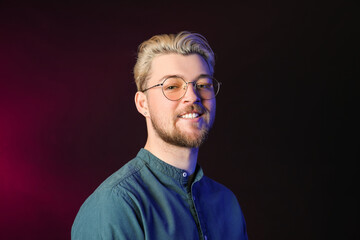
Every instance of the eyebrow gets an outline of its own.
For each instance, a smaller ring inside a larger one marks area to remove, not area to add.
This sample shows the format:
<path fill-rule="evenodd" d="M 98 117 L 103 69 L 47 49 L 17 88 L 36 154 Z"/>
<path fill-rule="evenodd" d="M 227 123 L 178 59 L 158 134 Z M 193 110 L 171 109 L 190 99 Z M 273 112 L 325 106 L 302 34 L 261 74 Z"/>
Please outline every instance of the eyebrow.
<path fill-rule="evenodd" d="M 159 78 L 161 79 L 157 81 L 157 83 L 161 83 L 162 82 L 166 79 L 173 77 L 179 77 L 184 79 L 186 78 L 182 75 L 174 74 L 168 74 L 170 75 L 166 75 L 161 78 Z M 213 77 L 209 74 L 202 74 L 198 75 L 195 79 L 195 81 L 201 78 L 209 78 Z"/>
<path fill-rule="evenodd" d="M 159 81 L 158 79 L 158 83 L 162 82 L 166 79 L 172 77 L 178 77 L 185 78 L 181 75 L 174 74 L 171 74 L 163 76 Z"/>
<path fill-rule="evenodd" d="M 206 78 L 204 77 L 211 78 L 213 77 L 209 74 L 201 74 L 195 79 Z"/>

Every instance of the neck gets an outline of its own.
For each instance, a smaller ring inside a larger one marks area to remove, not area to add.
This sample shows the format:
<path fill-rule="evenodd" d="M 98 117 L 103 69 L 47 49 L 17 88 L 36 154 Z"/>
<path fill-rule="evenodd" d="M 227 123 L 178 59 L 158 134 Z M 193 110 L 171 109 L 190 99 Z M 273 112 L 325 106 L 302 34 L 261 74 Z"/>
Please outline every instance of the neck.
<path fill-rule="evenodd" d="M 184 170 L 188 172 L 188 174 L 192 174 L 195 170 L 197 162 L 198 152 L 198 148 L 193 148 L 181 147 L 170 144 L 160 140 L 155 143 L 148 138 L 148 139 L 144 148 L 163 161 L 173 166 Z"/>

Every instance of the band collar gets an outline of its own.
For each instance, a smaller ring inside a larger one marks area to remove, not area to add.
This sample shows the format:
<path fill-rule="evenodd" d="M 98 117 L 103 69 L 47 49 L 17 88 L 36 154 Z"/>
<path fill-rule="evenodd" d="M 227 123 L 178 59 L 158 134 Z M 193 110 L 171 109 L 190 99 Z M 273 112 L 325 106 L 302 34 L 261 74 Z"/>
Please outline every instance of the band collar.
<path fill-rule="evenodd" d="M 148 165 L 151 170 L 158 171 L 174 179 L 182 184 L 187 185 L 189 178 L 190 177 L 188 172 L 182 169 L 177 168 L 163 161 L 155 156 L 150 152 L 147 150 L 143 148 L 141 148 L 137 156 L 141 159 Z M 197 166 L 195 172 L 194 182 L 198 181 L 202 178 L 203 174 L 203 172 L 202 168 L 198 165 Z"/>

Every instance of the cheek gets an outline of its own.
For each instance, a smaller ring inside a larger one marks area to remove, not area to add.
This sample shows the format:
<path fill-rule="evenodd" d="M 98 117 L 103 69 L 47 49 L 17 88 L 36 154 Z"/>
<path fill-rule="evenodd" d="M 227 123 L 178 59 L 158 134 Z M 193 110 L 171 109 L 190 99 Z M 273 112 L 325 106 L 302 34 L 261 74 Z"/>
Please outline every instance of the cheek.
<path fill-rule="evenodd" d="M 159 98 L 158 94 L 149 94 L 148 97 L 148 107 L 150 112 L 153 116 L 154 117 L 158 116 L 163 111 L 161 111 L 163 108 L 161 103 L 161 99 Z"/>
<path fill-rule="evenodd" d="M 209 125 L 212 126 L 215 120 L 216 110 L 216 102 L 215 100 L 211 100 L 209 101 L 205 103 L 204 102 L 204 106 L 209 112 L 209 117 L 208 122 L 209 120 Z"/>
<path fill-rule="evenodd" d="M 215 115 L 216 109 L 216 101 L 214 100 L 209 100 L 205 102 L 204 101 L 203 105 L 210 113 L 212 116 Z"/>
<path fill-rule="evenodd" d="M 148 105 L 150 113 L 152 118 L 156 119 L 159 121 L 166 123 L 174 119 L 175 119 L 176 113 L 176 105 L 172 102 L 166 99 L 158 98 L 152 98 Z"/>

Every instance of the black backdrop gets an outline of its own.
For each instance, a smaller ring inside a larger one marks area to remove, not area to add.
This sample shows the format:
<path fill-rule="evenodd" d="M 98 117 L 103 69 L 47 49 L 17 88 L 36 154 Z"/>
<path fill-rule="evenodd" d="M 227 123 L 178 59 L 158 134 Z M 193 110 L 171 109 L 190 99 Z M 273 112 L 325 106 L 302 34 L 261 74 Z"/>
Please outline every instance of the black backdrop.
<path fill-rule="evenodd" d="M 229 187 L 237 196 L 246 217 L 249 239 L 324 239 L 334 237 L 341 239 L 355 239 L 358 213 L 356 174 L 358 170 L 356 160 L 358 144 L 355 131 L 355 107 L 347 107 L 353 104 L 357 69 L 359 63 L 357 42 L 353 39 L 358 29 L 354 16 L 355 8 L 345 2 L 295 1 L 260 1 L 248 1 L 211 3 L 206 1 L 182 2 L 171 3 L 167 1 L 122 3 L 78 2 L 30 2 L 4 1 L 0 5 L 0 239 L 69 239 L 72 222 L 80 206 L 89 194 L 108 176 L 132 158 L 145 143 L 146 135 L 145 122 L 135 109 L 133 98 L 136 90 L 132 75 L 137 47 L 141 42 L 155 34 L 174 33 L 184 30 L 199 32 L 207 38 L 216 54 L 215 76 L 223 83 L 217 102 L 217 119 L 208 140 L 200 150 L 199 161 L 207 175 Z"/>

